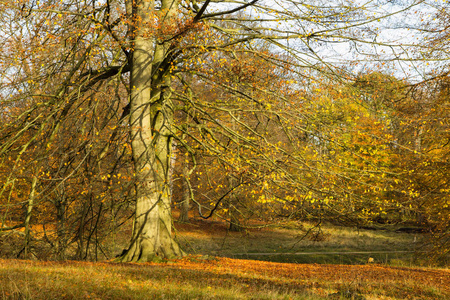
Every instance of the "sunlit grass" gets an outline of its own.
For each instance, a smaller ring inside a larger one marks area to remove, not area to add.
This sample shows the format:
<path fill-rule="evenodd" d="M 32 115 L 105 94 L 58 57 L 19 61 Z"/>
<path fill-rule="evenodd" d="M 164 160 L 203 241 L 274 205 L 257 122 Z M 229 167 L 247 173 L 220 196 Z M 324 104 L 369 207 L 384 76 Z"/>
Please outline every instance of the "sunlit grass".
<path fill-rule="evenodd" d="M 330 299 L 330 295 L 342 298 L 347 295 L 363 296 L 367 299 L 448 299 L 450 295 L 450 272 L 442 270 L 397 268 L 390 268 L 377 265 L 355 266 L 289 264 L 219 258 L 215 259 L 202 259 L 198 257 L 189 257 L 182 260 L 156 264 L 131 264 L 68 262 L 38 262 L 15 260 L 0 260 L 0 299 Z"/>
<path fill-rule="evenodd" d="M 256 277 L 230 273 L 207 268 L 203 270 L 196 268 L 182 267 L 190 261 L 180 263 L 152 264 L 139 265 L 135 264 L 113 264 L 103 263 L 95 264 L 78 262 L 62 263 L 51 263 L 9 260 L 2 260 L 0 270 L 0 298 L 5 299 L 288 299 L 297 294 L 289 284 L 275 283 Z M 321 298 L 299 287 L 297 297 L 307 299 Z"/>
<path fill-rule="evenodd" d="M 321 236 L 304 235 L 315 224 L 293 223 L 258 229 L 252 229 L 238 233 L 227 232 L 225 222 L 197 221 L 187 224 L 175 224 L 179 238 L 187 252 L 200 254 L 204 256 L 190 256 L 182 260 L 156 264 L 131 264 L 75 262 L 39 262 L 16 260 L 0 260 L 0 299 L 308 299 L 415 299 L 450 299 L 450 271 L 446 269 L 407 268 L 419 265 L 410 253 L 386 254 L 371 253 L 374 263 L 367 262 L 369 254 L 328 254 L 332 251 L 340 252 L 359 251 L 403 251 L 413 249 L 420 235 L 380 231 L 360 230 L 327 225 L 321 228 Z M 302 264 L 292 264 L 246 260 L 241 258 L 286 262 L 298 262 Z M 315 255 L 285 255 L 294 252 L 315 252 Z M 254 253 L 274 253 L 259 257 Z M 242 259 L 232 259 L 223 257 L 234 257 Z"/>
<path fill-rule="evenodd" d="M 192 224 L 179 226 L 178 236 L 185 249 L 191 253 L 204 254 L 237 258 L 244 258 L 270 261 L 302 263 L 343 264 L 366 264 L 371 257 L 375 263 L 399 266 L 424 266 L 412 252 L 417 248 L 422 235 L 379 230 L 375 231 L 326 225 L 321 228 L 319 233 L 313 224 L 293 222 L 287 226 L 279 226 L 257 229 L 250 229 L 243 233 L 232 233 L 226 231 L 226 225 L 220 222 L 205 222 L 197 221 Z M 312 253 L 319 254 L 303 255 L 283 255 L 287 253 Z M 265 255 L 256 255 L 261 252 Z"/>

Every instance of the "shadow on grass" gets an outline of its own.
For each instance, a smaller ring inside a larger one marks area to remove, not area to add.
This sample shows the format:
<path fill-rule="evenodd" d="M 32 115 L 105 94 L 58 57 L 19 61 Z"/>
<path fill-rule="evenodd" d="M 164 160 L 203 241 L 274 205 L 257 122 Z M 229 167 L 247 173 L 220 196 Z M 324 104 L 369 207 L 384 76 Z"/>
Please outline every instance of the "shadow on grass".
<path fill-rule="evenodd" d="M 357 291 L 358 295 L 385 296 L 401 299 L 413 298 L 418 299 L 446 299 L 450 296 L 449 283 L 449 273 L 441 270 L 428 270 L 401 268 L 388 268 L 381 266 L 349 266 L 281 264 L 242 260 L 222 259 L 200 262 L 187 259 L 181 261 L 158 264 L 132 264 L 71 262 L 61 263 L 0 260 L 0 299 L 326 299 L 327 295 L 338 294 L 347 291 Z"/>
<path fill-rule="evenodd" d="M 67 271 L 60 267 L 50 267 L 32 268 L 25 271 L 20 268 L 12 268 L 7 271 L 0 269 L 0 299 L 325 299 L 310 291 L 311 284 L 300 284 L 296 282 L 286 282 L 243 275 L 225 274 L 219 274 L 212 271 L 188 270 L 175 267 L 146 265 L 116 264 L 101 264 L 96 268 L 86 267 L 72 269 L 69 264 Z M 312 282 L 313 286 L 318 284 Z"/>

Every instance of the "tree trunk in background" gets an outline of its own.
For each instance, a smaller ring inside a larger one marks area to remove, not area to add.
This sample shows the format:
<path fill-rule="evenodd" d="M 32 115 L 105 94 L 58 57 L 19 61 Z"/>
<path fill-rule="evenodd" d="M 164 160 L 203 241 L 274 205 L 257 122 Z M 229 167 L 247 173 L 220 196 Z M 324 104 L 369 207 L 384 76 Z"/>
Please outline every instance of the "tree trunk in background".
<path fill-rule="evenodd" d="M 228 209 L 230 220 L 229 231 L 238 232 L 245 230 L 240 222 L 239 217 L 240 213 L 238 209 L 239 201 L 239 197 L 234 190 L 230 195 L 228 202 L 229 206 Z M 228 176 L 229 184 L 230 188 L 235 188 L 238 184 L 238 179 L 231 174 Z M 239 162 L 240 156 L 240 148 L 238 142 L 236 151 L 237 155 L 237 160 L 238 162 L 236 166 L 238 168 L 242 167 Z M 236 122 L 240 117 L 239 115 L 232 120 L 232 127 L 235 132 L 237 130 L 237 126 Z"/>
<path fill-rule="evenodd" d="M 229 231 L 238 232 L 243 231 L 244 229 L 239 219 L 240 213 L 238 209 L 239 201 L 238 197 L 235 193 L 231 193 L 228 204 L 229 204 L 228 210 L 230 218 L 230 220 Z M 233 187 L 237 185 L 237 181 L 234 177 L 229 177 L 230 186 Z"/>
<path fill-rule="evenodd" d="M 57 235 L 56 248 L 58 259 L 65 260 L 66 258 L 65 252 L 67 247 L 66 221 L 65 215 L 66 217 L 67 200 L 65 190 L 65 188 L 62 183 L 58 188 L 57 198 L 53 201 L 56 209 L 57 223 Z"/>
<path fill-rule="evenodd" d="M 190 190 L 188 180 L 189 182 L 189 174 L 190 176 L 189 167 L 189 163 L 187 159 L 188 158 L 183 158 L 183 182 L 182 184 L 183 192 L 180 210 L 180 215 L 178 220 L 185 223 L 189 222 L 189 215 L 188 215 L 190 207 Z"/>
<path fill-rule="evenodd" d="M 37 182 L 37 177 L 33 176 L 28 202 L 24 225 L 25 225 L 25 239 L 24 252 L 25 258 L 27 258 L 29 254 L 30 248 L 30 223 L 32 211 L 33 210 L 35 193 Z"/>

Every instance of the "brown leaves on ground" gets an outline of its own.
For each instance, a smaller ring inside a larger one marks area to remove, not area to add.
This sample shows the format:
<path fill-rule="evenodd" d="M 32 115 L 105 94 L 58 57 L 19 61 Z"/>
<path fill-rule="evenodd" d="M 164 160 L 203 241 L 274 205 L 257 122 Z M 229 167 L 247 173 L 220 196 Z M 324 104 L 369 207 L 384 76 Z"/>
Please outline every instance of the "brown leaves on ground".
<path fill-rule="evenodd" d="M 150 299 L 149 294 L 155 299 L 163 298 L 168 299 L 283 299 L 309 297 L 327 297 L 334 294 L 350 291 L 367 299 L 450 299 L 450 270 L 389 267 L 378 265 L 332 265 L 276 263 L 224 258 L 206 258 L 199 256 L 190 256 L 183 259 L 165 263 L 131 264 L 72 262 L 38 262 L 14 260 L 0 260 L 0 294 L 6 295 L 21 291 L 23 286 L 33 299 L 43 299 L 55 297 L 60 293 L 68 295 L 67 299 L 80 299 L 84 297 L 80 291 L 86 291 L 100 299 Z"/>
<path fill-rule="evenodd" d="M 352 284 L 357 285 L 368 291 L 385 287 L 391 289 L 400 289 L 405 285 L 413 287 L 417 295 L 423 294 L 428 287 L 434 287 L 450 295 L 450 272 L 446 270 L 393 267 L 378 265 L 332 265 L 278 263 L 249 260 L 240 260 L 225 258 L 219 258 L 218 260 L 208 261 L 208 263 L 193 262 L 185 259 L 178 262 L 181 268 L 186 269 L 209 270 L 216 273 L 232 273 L 243 277 L 248 276 L 267 278 L 276 281 L 287 283 L 305 283 L 308 285 L 327 285 L 331 282 L 342 284 Z"/>

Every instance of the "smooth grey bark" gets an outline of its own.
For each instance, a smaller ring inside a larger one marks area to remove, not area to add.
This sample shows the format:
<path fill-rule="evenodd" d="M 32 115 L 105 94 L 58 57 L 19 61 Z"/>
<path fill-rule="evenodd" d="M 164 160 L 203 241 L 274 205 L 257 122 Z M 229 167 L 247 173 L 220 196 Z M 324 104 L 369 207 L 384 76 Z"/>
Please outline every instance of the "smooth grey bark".
<path fill-rule="evenodd" d="M 169 45 L 165 43 L 156 43 L 155 37 L 150 34 L 146 25 L 154 21 L 149 17 L 154 9 L 154 1 L 147 1 L 141 0 L 132 3 L 132 12 L 139 24 L 134 24 L 133 51 L 131 60 L 130 101 L 130 127 L 132 154 L 135 170 L 136 210 L 132 237 L 130 246 L 118 260 L 123 261 L 153 261 L 162 258 L 172 258 L 182 256 L 182 251 L 172 236 L 172 225 L 170 187 L 170 168 L 172 145 L 173 108 L 170 99 L 170 78 L 166 72 L 161 72 L 160 67 L 166 56 Z M 162 1 L 161 11 L 166 13 L 165 19 L 169 22 L 176 12 L 180 1 Z"/>

